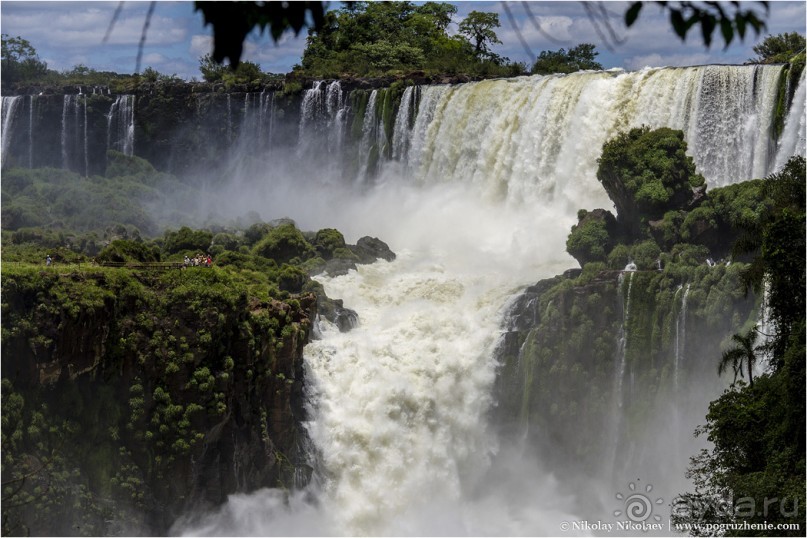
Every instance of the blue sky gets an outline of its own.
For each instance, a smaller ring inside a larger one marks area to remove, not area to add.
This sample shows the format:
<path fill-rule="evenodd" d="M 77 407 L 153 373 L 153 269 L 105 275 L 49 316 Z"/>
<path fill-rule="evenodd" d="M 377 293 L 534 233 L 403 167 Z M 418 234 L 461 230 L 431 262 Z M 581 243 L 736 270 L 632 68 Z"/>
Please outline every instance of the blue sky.
<path fill-rule="evenodd" d="M 582 2 L 572 1 L 551 2 L 529 2 L 529 8 L 536 19 L 530 20 L 522 2 L 507 2 L 520 30 L 534 56 L 543 50 L 567 49 L 583 42 L 594 43 L 600 53 L 598 60 L 607 68 L 639 69 L 645 66 L 679 66 L 712 63 L 742 63 L 755 55 L 751 47 L 768 35 L 794 31 L 804 34 L 806 24 L 805 2 L 771 2 L 767 31 L 758 37 L 750 33 L 742 43 L 737 42 L 725 49 L 717 31 L 712 48 L 706 49 L 697 31 L 683 43 L 672 33 L 668 19 L 655 4 L 645 6 L 635 27 L 626 30 L 621 18 L 629 2 L 606 2 L 602 4 L 612 15 L 612 28 L 624 42 L 609 51 L 588 16 Z M 101 42 L 119 2 L 50 2 L 3 0 L 0 4 L 0 27 L 3 33 L 28 39 L 49 67 L 61 71 L 82 63 L 97 70 L 134 73 L 139 40 L 149 1 L 126 1 L 109 41 Z M 197 60 L 211 50 L 211 28 L 204 26 L 201 14 L 194 11 L 193 2 L 158 1 L 149 27 L 141 68 L 151 67 L 164 74 L 175 74 L 183 78 L 200 77 Z M 304 30 L 300 36 L 286 35 L 276 45 L 267 34 L 250 36 L 246 45 L 245 59 L 258 63 L 264 71 L 283 73 L 300 61 L 306 38 Z M 493 50 L 516 61 L 531 62 L 504 10 L 502 2 L 451 2 L 458 6 L 457 23 L 472 10 L 498 12 L 502 26 L 497 33 L 503 43 Z M 555 40 L 550 40 L 535 28 L 534 21 Z M 342 2 L 330 2 L 329 7 L 338 8 Z"/>

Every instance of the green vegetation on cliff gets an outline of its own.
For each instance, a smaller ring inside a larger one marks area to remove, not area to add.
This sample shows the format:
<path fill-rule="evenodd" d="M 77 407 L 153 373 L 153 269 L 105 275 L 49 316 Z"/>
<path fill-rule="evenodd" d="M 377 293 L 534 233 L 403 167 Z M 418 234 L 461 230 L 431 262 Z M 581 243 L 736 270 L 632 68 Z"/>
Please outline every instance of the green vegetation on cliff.
<path fill-rule="evenodd" d="M 746 284 L 760 291 L 766 286 L 770 327 L 753 329 L 760 333 L 759 338 L 771 336 L 764 347 L 768 360 L 764 372 L 752 380 L 736 380 L 724 394 L 710 405 L 705 424 L 697 433 L 706 436 L 714 447 L 693 457 L 690 472 L 696 490 L 683 496 L 685 504 L 676 516 L 680 522 L 694 522 L 705 518 L 712 522 L 763 524 L 805 524 L 805 270 L 805 160 L 799 157 L 790 160 L 782 171 L 767 178 L 762 185 L 762 193 L 770 201 L 737 249 L 754 253 L 753 262 L 743 276 Z M 749 341 L 746 352 L 758 354 L 754 359 L 747 357 L 746 362 L 763 360 L 762 354 L 749 343 L 758 340 L 749 332 L 738 339 Z M 765 530 L 749 532 L 742 530 L 728 534 L 767 535 Z M 802 535 L 802 530 L 779 531 L 783 535 Z M 733 510 L 718 510 L 727 503 Z"/>
<path fill-rule="evenodd" d="M 563 47 L 557 51 L 542 51 L 539 55 L 536 61 L 532 66 L 531 73 L 543 75 L 557 73 L 570 73 L 585 70 L 602 70 L 603 66 L 595 60 L 596 56 L 600 54 L 595 49 L 595 45 L 588 43 L 583 43 L 571 48 L 567 52 Z"/>
<path fill-rule="evenodd" d="M 321 27 L 310 32 L 299 72 L 309 76 L 330 78 L 345 75 L 371 76 L 419 71 L 441 74 L 461 74 L 491 76 L 504 76 L 524 73 L 525 67 L 498 56 L 490 51 L 489 44 L 499 42 L 494 30 L 500 26 L 497 14 L 473 11 L 459 24 L 459 35 L 448 35 L 447 29 L 458 8 L 448 3 L 429 2 L 419 5 L 407 2 L 353 2 L 337 10 L 327 12 Z"/>
<path fill-rule="evenodd" d="M 220 504 L 230 493 L 267 487 L 290 488 L 304 484 L 310 471 L 304 457 L 302 350 L 318 314 L 349 331 L 353 313 L 327 297 L 310 275 L 324 271 L 337 274 L 394 254 L 378 239 L 362 238 L 353 246 L 334 228 L 304 233 L 291 221 L 211 224 L 210 228 L 165 228 L 146 208 L 171 189 L 187 193 L 190 189 L 169 175 L 157 173 L 147 161 L 110 151 L 108 177 L 84 177 L 59 169 L 4 169 L 2 277 L 2 535 L 99 535 L 166 534 L 171 524 L 189 509 Z M 212 266 L 185 261 L 212 255 Z"/>
<path fill-rule="evenodd" d="M 55 535 L 164 534 L 175 517 L 194 503 L 217 503 L 240 488 L 290 486 L 303 460 L 300 452 L 302 409 L 293 400 L 301 390 L 302 348 L 310 331 L 316 300 L 311 294 L 277 300 L 269 277 L 229 267 L 146 272 L 122 268 L 56 265 L 50 267 L 28 264 L 4 264 L 2 350 L 3 534 Z M 207 482 L 220 482 L 220 488 L 199 488 Z M 285 453 L 273 462 L 266 454 Z"/>
<path fill-rule="evenodd" d="M 565 381 L 552 375 L 558 368 L 557 357 L 572 357 L 562 364 L 565 372 L 584 356 L 579 332 L 596 335 L 592 364 L 581 365 L 587 371 L 598 373 L 598 365 L 616 351 L 605 320 L 577 319 L 587 306 L 563 290 L 591 288 L 607 262 L 617 270 L 629 259 L 640 273 L 627 273 L 623 302 L 624 358 L 633 375 L 648 374 L 641 382 L 654 394 L 665 385 L 664 367 L 671 362 L 658 351 L 670 348 L 681 287 L 686 286 L 689 323 L 698 318 L 725 340 L 720 349 L 701 344 L 709 368 L 700 371 L 712 376 L 734 369 L 734 382 L 709 408 L 705 425 L 697 430 L 714 445 L 693 458 L 689 472 L 696 491 L 682 495 L 672 513 L 677 523 L 764 523 L 805 524 L 805 299 L 805 160 L 794 156 L 778 174 L 705 192 L 702 177 L 696 173 L 680 131 L 640 128 L 621 135 L 605 144 L 597 175 L 617 208 L 616 220 L 607 210 L 581 211 L 567 242 L 567 250 L 582 263 L 582 275 L 575 280 L 563 280 L 539 297 L 542 327 L 550 334 L 562 331 L 563 341 L 544 343 L 538 349 L 547 349 L 541 357 L 552 364 L 532 363 L 527 368 L 550 369 L 542 383 L 561 387 Z M 768 327 L 758 325 L 758 313 L 736 308 L 752 288 L 758 297 L 755 312 L 766 308 Z M 566 329 L 550 326 L 551 310 L 560 303 L 574 322 Z M 570 415 L 582 402 L 562 398 Z M 732 264 L 711 261 L 732 255 Z M 762 373 L 754 372 L 753 364 L 763 364 Z M 749 502 L 765 510 L 748 509 Z M 591 298 L 605 291 L 600 285 Z M 777 505 L 770 509 L 766 503 L 773 499 Z M 523 411 L 536 404 L 523 403 Z"/>

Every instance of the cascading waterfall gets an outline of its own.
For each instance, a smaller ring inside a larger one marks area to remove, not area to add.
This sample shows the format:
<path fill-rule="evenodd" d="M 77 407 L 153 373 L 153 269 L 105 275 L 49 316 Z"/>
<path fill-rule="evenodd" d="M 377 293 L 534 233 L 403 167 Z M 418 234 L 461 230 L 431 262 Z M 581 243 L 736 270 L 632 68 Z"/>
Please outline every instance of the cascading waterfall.
<path fill-rule="evenodd" d="M 233 132 L 234 134 L 233 125 L 232 115 L 231 94 L 229 93 L 226 94 L 227 105 L 226 120 L 227 118 L 226 129 L 226 135 L 228 142 L 233 142 Z"/>
<path fill-rule="evenodd" d="M 71 99 L 71 95 L 65 95 L 64 97 L 62 113 L 61 147 L 62 161 L 62 168 L 69 169 L 69 157 L 68 144 L 70 139 L 68 135 L 68 112 Z"/>
<path fill-rule="evenodd" d="M 687 303 L 688 296 L 690 289 L 689 283 L 684 287 L 682 286 L 683 291 L 679 313 L 676 319 L 675 359 L 674 362 L 674 390 L 677 397 L 679 389 L 680 366 L 682 362 L 686 344 L 686 325 Z"/>
<path fill-rule="evenodd" d="M 416 109 L 416 105 L 415 101 L 417 93 L 417 87 L 411 86 L 404 90 L 395 123 L 395 129 L 393 137 L 392 156 L 394 160 L 401 160 L 406 157 L 410 135 L 412 111 Z"/>
<path fill-rule="evenodd" d="M 119 151 L 131 157 L 134 151 L 134 119 L 135 99 L 135 95 L 119 95 L 113 103 L 107 116 L 107 148 Z"/>
<path fill-rule="evenodd" d="M 419 182 L 461 181 L 493 196 L 539 203 L 549 197 L 564 196 L 579 203 L 594 193 L 600 193 L 592 202 L 611 205 L 596 179 L 596 162 L 604 142 L 620 131 L 645 124 L 653 128 L 664 126 L 683 130 L 698 169 L 713 187 L 763 176 L 773 170 L 774 156 L 768 147 L 780 66 L 708 66 L 682 69 L 647 69 L 634 73 L 614 72 L 582 73 L 565 76 L 529 77 L 460 85 L 446 88 L 424 87 L 422 108 L 432 94 L 440 94 L 427 130 L 416 124 L 411 137 L 410 166 Z M 714 140 L 723 140 L 719 147 Z"/>
<path fill-rule="evenodd" d="M 616 377 L 614 394 L 617 400 L 618 407 L 623 407 L 624 403 L 624 395 L 623 386 L 627 363 L 627 350 L 629 330 L 631 295 L 635 267 L 628 270 L 627 286 L 627 290 L 623 292 L 625 279 L 624 272 L 619 274 L 619 281 L 618 288 L 623 297 L 623 318 L 619 333 L 617 351 L 619 366 L 616 370 Z"/>
<path fill-rule="evenodd" d="M 10 143 L 13 124 L 19 103 L 22 101 L 22 97 L 18 96 L 10 96 L 12 97 L 2 96 L 2 138 L 0 144 L 2 147 L 2 162 L 5 163 L 7 156 L 7 151 Z"/>
<path fill-rule="evenodd" d="M 776 335 L 776 328 L 771 318 L 770 299 L 770 281 L 766 278 L 763 283 L 763 291 L 757 321 L 756 329 L 758 332 L 757 345 L 761 347 L 761 352 L 756 361 L 753 368 L 753 374 L 757 376 L 761 375 L 768 369 L 772 355 L 772 351 L 766 347 L 773 339 Z"/>
<path fill-rule="evenodd" d="M 316 81 L 312 88 L 304 92 L 300 112 L 300 125 L 299 129 L 300 135 L 300 141 L 297 145 L 303 145 L 305 138 L 310 136 L 309 126 L 317 125 L 316 121 L 321 115 L 321 110 L 323 107 L 323 100 L 324 96 L 322 91 L 323 81 Z"/>
<path fill-rule="evenodd" d="M 805 107 L 805 99 L 807 92 L 807 88 L 805 88 L 805 71 L 802 71 L 797 88 L 786 119 L 783 133 L 779 142 L 775 170 L 781 169 L 789 158 L 793 155 L 805 155 L 807 144 L 807 107 Z"/>
<path fill-rule="evenodd" d="M 391 108 L 383 90 L 371 91 L 362 117 L 352 117 L 351 98 L 338 82 L 318 82 L 303 94 L 298 119 L 291 120 L 299 132 L 297 146 L 285 156 L 291 168 L 311 166 L 316 174 L 281 175 L 269 166 L 266 198 L 248 192 L 248 204 L 236 192 L 218 202 L 260 211 L 264 217 L 289 215 L 304 229 L 339 228 L 351 240 L 371 233 L 387 241 L 399 256 L 394 262 L 380 262 L 339 277 L 319 277 L 327 292 L 359 313 L 360 325 L 346 334 L 324 324 L 321 338 L 305 350 L 311 414 L 309 431 L 318 455 L 317 465 L 322 484 L 319 506 L 299 512 L 324 526 L 310 530 L 343 534 L 553 534 L 569 505 L 553 505 L 554 491 L 546 474 L 529 474 L 522 467 L 510 474 L 531 484 L 498 483 L 490 463 L 503 449 L 485 424 L 496 366 L 492 356 L 499 334 L 502 308 L 520 287 L 560 272 L 574 263 L 564 251 L 565 238 L 579 208 L 612 207 L 595 174 L 603 143 L 621 131 L 642 125 L 682 129 L 697 167 L 711 187 L 767 175 L 793 154 L 804 154 L 804 76 L 800 82 L 777 149 L 770 144 L 780 66 L 706 66 L 692 68 L 650 68 L 631 73 L 618 71 L 530 77 L 403 89 L 400 104 Z M 258 140 L 262 148 L 275 143 L 275 92 L 244 96 L 240 125 L 233 125 L 231 97 L 227 94 L 226 133 L 229 138 Z M 107 119 L 107 145 L 133 154 L 134 96 L 117 96 Z M 64 96 L 61 129 L 62 164 L 69 169 L 79 157 L 79 98 Z M 625 277 L 623 328 L 613 388 L 615 407 L 622 408 L 631 292 L 633 272 Z M 681 374 L 687 292 L 683 291 L 676 336 L 675 379 Z M 3 97 L 3 160 L 7 152 L 17 100 Z M 238 527 L 203 531 L 238 534 Z M 255 532 L 273 532 L 273 520 Z M 86 173 L 87 120 L 83 123 Z M 345 183 L 361 183 L 361 194 Z"/>
<path fill-rule="evenodd" d="M 317 453 L 316 465 L 322 484 L 317 507 L 295 502 L 285 516 L 275 497 L 259 494 L 264 503 L 247 528 L 237 525 L 251 501 L 237 496 L 195 533 L 281 532 L 361 534 L 555 534 L 570 504 L 558 506 L 552 477 L 521 464 L 510 474 L 491 467 L 492 455 L 504 450 L 484 423 L 496 367 L 491 355 L 499 334 L 503 307 L 521 286 L 562 271 L 573 263 L 564 251 L 564 241 L 580 207 L 611 207 L 595 176 L 602 143 L 620 131 L 642 125 L 682 129 L 699 170 L 711 187 L 766 175 L 776 159 L 768 143 L 780 66 L 704 67 L 680 69 L 646 69 L 632 74 L 617 71 L 488 81 L 452 86 L 432 86 L 404 91 L 395 118 L 390 157 L 378 151 L 381 117 L 378 90 L 372 91 L 359 124 L 363 128 L 355 150 L 360 166 L 359 181 L 365 187 L 375 146 L 379 181 L 358 193 L 327 177 L 319 189 L 306 189 L 300 201 L 268 199 L 265 209 L 278 215 L 298 206 L 308 211 L 295 217 L 303 228 L 337 227 L 350 239 L 370 233 L 386 240 L 399 256 L 394 262 L 380 262 L 339 277 L 319 277 L 329 296 L 338 297 L 359 313 L 360 326 L 345 334 L 324 323 L 320 339 L 306 346 L 305 355 L 311 421 L 308 428 Z M 321 82 L 304 94 L 300 112 L 298 157 L 309 156 L 318 129 L 335 128 L 326 109 L 333 96 Z M 616 462 L 621 424 L 633 271 L 622 277 L 623 319 L 614 382 L 615 419 L 612 462 Z M 682 365 L 686 294 L 684 290 L 677 326 L 676 368 Z M 340 176 L 339 168 L 322 174 Z"/>
<path fill-rule="evenodd" d="M 377 153 L 377 147 L 374 145 L 377 140 L 376 132 L 379 128 L 376 116 L 376 110 L 378 94 L 378 90 L 372 90 L 367 106 L 362 125 L 362 136 L 359 148 L 359 160 L 361 165 L 357 181 L 360 183 L 364 181 L 368 173 L 370 167 L 370 163 L 374 147 Z"/>
<path fill-rule="evenodd" d="M 29 107 L 28 130 L 28 167 L 33 169 L 33 133 L 34 129 L 33 126 L 34 110 L 35 96 L 31 95 L 29 98 Z"/>
<path fill-rule="evenodd" d="M 89 175 L 89 168 L 88 145 L 88 138 L 87 131 L 88 127 L 87 116 L 87 96 L 85 93 L 83 101 L 83 138 L 84 160 L 84 173 L 85 177 Z"/>
<path fill-rule="evenodd" d="M 348 114 L 350 110 L 346 103 L 346 94 L 342 91 L 340 81 L 334 81 L 328 85 L 325 99 L 326 109 L 328 120 L 328 130 L 332 135 L 329 140 L 328 150 L 330 155 L 338 161 L 335 163 L 341 167 L 341 161 L 344 151 L 344 143 Z"/>
<path fill-rule="evenodd" d="M 70 170 L 82 170 L 85 176 L 89 174 L 89 160 L 87 138 L 87 96 L 81 92 L 80 87 L 78 95 L 65 95 L 62 107 L 62 168 Z"/>

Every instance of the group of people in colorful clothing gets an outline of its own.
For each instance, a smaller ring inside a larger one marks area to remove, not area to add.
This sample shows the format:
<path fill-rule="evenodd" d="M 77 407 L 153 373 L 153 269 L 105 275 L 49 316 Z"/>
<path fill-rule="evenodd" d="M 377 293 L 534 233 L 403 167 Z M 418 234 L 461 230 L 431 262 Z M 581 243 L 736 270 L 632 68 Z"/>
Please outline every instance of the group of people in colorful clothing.
<path fill-rule="evenodd" d="M 184 258 L 184 267 L 210 267 L 212 264 L 212 258 L 209 254 L 206 256 L 200 253 L 196 257 L 190 258 L 186 255 Z"/>

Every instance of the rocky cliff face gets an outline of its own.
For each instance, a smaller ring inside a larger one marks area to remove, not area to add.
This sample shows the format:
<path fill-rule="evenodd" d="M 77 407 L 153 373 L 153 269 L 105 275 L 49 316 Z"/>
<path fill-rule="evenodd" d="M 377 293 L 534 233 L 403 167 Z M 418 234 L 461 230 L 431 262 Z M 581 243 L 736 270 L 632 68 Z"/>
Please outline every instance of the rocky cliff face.
<path fill-rule="evenodd" d="M 680 437 L 691 438 L 693 425 L 682 424 L 680 432 L 672 422 L 684 416 L 703 417 L 710 401 L 726 383 L 716 375 L 722 343 L 746 323 L 756 320 L 754 295 L 745 296 L 739 276 L 744 264 L 727 265 L 670 266 L 662 271 L 604 271 L 598 266 L 540 282 L 524 291 L 511 307 L 499 353 L 501 370 L 497 380 L 495 418 L 510 434 L 527 435 L 527 441 L 558 474 L 575 471 L 592 477 L 605 472 L 628 477 L 656 456 L 649 453 L 659 444 L 643 440 L 645 432 L 665 431 L 661 439 L 670 446 Z"/>
<path fill-rule="evenodd" d="M 179 515 L 222 502 L 231 493 L 265 487 L 289 488 L 305 484 L 311 474 L 305 459 L 302 352 L 309 335 L 317 301 L 313 293 L 284 301 L 256 297 L 224 270 L 200 268 L 153 274 L 99 268 L 55 271 L 4 267 L 2 328 L 4 533 L 55 535 L 164 534 Z"/>

